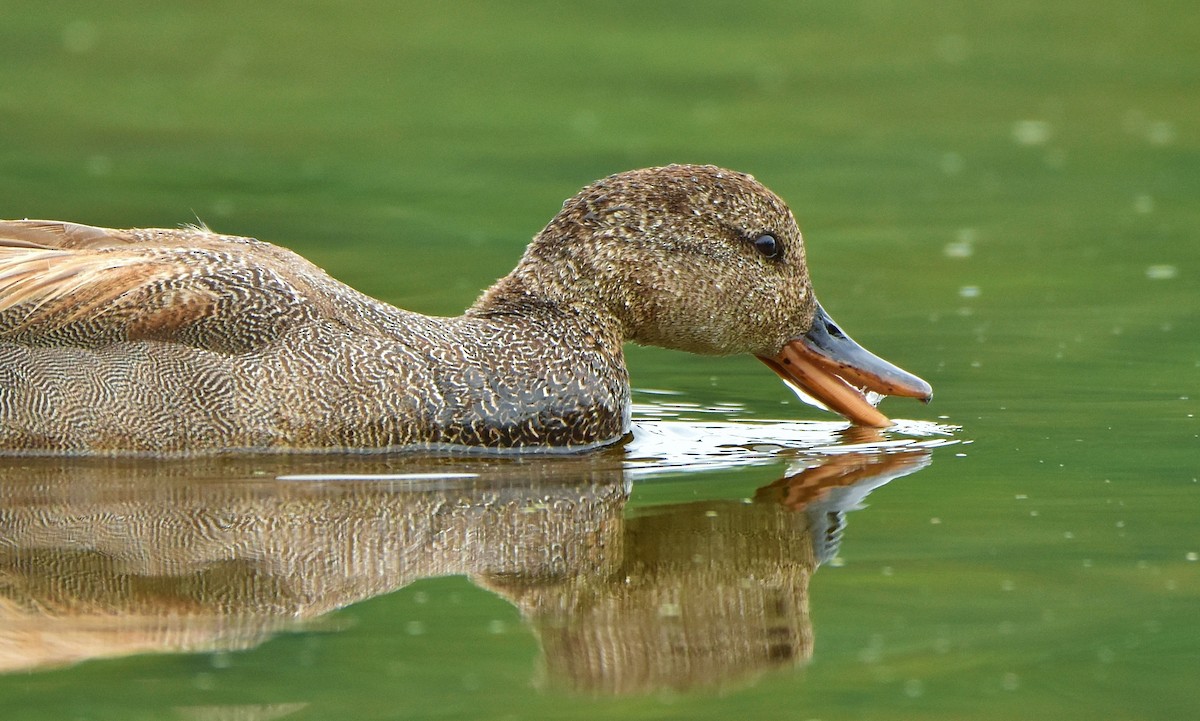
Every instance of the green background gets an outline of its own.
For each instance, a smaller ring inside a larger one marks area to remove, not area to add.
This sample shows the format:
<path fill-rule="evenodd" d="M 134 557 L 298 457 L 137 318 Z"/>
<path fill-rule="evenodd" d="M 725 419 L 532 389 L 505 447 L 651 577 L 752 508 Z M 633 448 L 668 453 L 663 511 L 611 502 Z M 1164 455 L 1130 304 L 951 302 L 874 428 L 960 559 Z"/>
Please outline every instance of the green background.
<path fill-rule="evenodd" d="M 821 570 L 811 584 L 816 655 L 806 669 L 728 691 L 619 699 L 578 698 L 532 687 L 538 645 L 508 604 L 462 579 L 430 580 L 339 612 L 344 630 L 283 635 L 253 650 L 227 656 L 145 656 L 0 678 L 0 706 L 6 719 L 168 718 L 181 706 L 309 702 L 291 718 L 943 718 L 1176 719 L 1194 715 L 1200 658 L 1200 536 L 1200 402 L 1200 14 L 1186 2 L 611 2 L 607 3 L 7 2 L 0 11 L 0 217 L 51 217 L 113 227 L 170 226 L 201 220 L 217 230 L 287 244 L 361 290 L 416 311 L 453 315 L 514 264 L 525 243 L 582 184 L 616 171 L 671 162 L 711 162 L 752 173 L 790 202 L 805 232 L 815 285 L 825 307 L 865 346 L 930 380 L 937 394 L 931 406 L 889 400 L 889 414 L 958 424 L 968 445 L 937 450 L 931 468 L 878 492 L 846 533 L 844 566 Z M 699 405 L 738 404 L 746 418 L 810 417 L 756 361 L 631 349 L 634 386 L 668 389 Z M 761 468 L 661 477 L 634 487 L 632 508 L 700 498 L 741 498 L 780 474 Z M 418 638 L 404 632 L 412 619 L 428 630 Z"/>

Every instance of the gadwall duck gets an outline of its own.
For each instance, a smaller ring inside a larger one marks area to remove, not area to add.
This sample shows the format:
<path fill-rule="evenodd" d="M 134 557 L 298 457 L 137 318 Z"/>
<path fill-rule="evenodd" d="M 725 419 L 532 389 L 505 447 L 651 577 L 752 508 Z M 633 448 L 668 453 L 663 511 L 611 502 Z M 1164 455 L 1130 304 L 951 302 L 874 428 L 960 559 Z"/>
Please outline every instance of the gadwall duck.
<path fill-rule="evenodd" d="M 674 165 L 617 174 L 593 183 L 574 196 L 532 241 L 514 271 L 497 281 L 460 317 L 431 317 L 393 307 L 355 291 L 291 251 L 254 239 L 216 234 L 204 228 L 114 230 L 56 221 L 0 221 L 0 453 L 127 454 L 165 455 L 238 450 L 307 451 L 349 449 L 582 449 L 616 442 L 631 429 L 630 387 L 622 349 L 626 341 L 706 354 L 754 354 L 790 384 L 859 425 L 890 425 L 863 392 L 929 399 L 930 385 L 859 347 L 829 318 L 812 293 L 800 231 L 786 203 L 748 175 L 710 166 Z"/>

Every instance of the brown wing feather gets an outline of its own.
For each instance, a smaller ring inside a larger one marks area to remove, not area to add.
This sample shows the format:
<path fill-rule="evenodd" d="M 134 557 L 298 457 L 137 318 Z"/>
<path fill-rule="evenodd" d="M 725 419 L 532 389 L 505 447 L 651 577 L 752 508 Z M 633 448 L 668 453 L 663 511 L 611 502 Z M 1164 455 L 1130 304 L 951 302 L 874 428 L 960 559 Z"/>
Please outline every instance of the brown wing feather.
<path fill-rule="evenodd" d="M 252 239 L 216 235 L 201 229 L 119 231 L 54 221 L 0 221 L 0 341 L 94 345 L 120 340 L 170 340 L 235 353 L 271 341 L 304 315 L 308 298 L 288 277 L 304 276 L 335 283 L 318 269 L 292 253 Z"/>
<path fill-rule="evenodd" d="M 76 248 L 93 248 L 108 245 L 129 244 L 137 239 L 128 232 L 62 221 L 42 220 L 12 220 L 0 222 L 0 245 L 8 247 L 18 247 L 23 243 L 25 247 L 35 247 L 69 249 Z"/>

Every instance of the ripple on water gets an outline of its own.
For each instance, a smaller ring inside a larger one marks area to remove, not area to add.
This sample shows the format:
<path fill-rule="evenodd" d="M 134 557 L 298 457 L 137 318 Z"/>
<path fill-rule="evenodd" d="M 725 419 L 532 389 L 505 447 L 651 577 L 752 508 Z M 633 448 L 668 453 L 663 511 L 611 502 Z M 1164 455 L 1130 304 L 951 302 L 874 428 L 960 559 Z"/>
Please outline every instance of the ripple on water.
<path fill-rule="evenodd" d="M 952 437 L 959 427 L 926 421 L 896 420 L 893 427 L 881 430 L 858 427 L 843 421 L 805 421 L 746 418 L 744 409 L 725 407 L 705 407 L 695 404 L 656 403 L 634 405 L 633 439 L 625 446 L 628 472 L 639 477 L 692 470 L 708 470 L 769 463 L 790 459 L 802 460 L 847 453 L 891 453 L 934 448 L 961 442 Z"/>

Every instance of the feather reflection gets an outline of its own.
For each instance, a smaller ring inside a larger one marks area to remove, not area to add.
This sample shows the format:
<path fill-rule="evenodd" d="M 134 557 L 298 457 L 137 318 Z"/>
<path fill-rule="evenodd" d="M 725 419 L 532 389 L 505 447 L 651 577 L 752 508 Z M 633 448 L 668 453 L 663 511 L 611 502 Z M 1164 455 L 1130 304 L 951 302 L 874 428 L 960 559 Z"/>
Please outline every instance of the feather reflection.
<path fill-rule="evenodd" d="M 627 510 L 630 486 L 621 449 L 585 456 L 543 459 L 242 458 L 194 463 L 25 459 L 0 461 L 0 672 L 24 671 L 128 654 L 246 649 L 340 608 L 432 576 L 462 575 L 515 603 L 541 641 L 545 684 L 598 695 L 744 684 L 767 669 L 801 664 L 813 654 L 807 585 L 815 568 L 836 551 L 845 513 L 874 487 L 927 465 L 930 451 L 856 452 L 807 459 L 747 502 L 714 500 Z"/>

